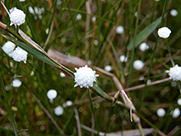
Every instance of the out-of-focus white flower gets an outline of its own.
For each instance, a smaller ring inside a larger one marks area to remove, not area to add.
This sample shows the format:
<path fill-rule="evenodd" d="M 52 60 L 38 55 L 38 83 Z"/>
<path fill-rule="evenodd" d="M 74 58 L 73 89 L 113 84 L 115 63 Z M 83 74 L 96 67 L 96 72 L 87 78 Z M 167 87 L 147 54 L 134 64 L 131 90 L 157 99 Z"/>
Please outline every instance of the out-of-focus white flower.
<path fill-rule="evenodd" d="M 26 16 L 23 11 L 18 9 L 15 7 L 11 9 L 10 10 L 10 15 L 9 13 L 10 21 L 11 21 L 10 25 L 13 25 L 14 24 L 19 26 L 25 22 L 25 18 Z"/>
<path fill-rule="evenodd" d="M 52 100 L 56 98 L 57 94 L 57 91 L 53 89 L 50 89 L 47 93 L 47 95 L 48 99 Z"/>
<path fill-rule="evenodd" d="M 30 76 L 33 76 L 34 75 L 34 71 L 31 71 Z"/>
<path fill-rule="evenodd" d="M 96 21 L 96 17 L 94 15 L 92 18 L 92 22 L 95 22 Z"/>
<path fill-rule="evenodd" d="M 42 17 L 42 15 L 40 15 L 44 12 L 44 8 L 42 7 L 43 8 L 39 8 L 35 6 L 34 9 L 30 6 L 29 5 L 28 9 L 31 14 L 33 14 L 35 19 L 37 19 L 37 15 L 40 20 Z"/>
<path fill-rule="evenodd" d="M 76 19 L 77 20 L 81 20 L 82 16 L 81 14 L 77 14 Z"/>
<path fill-rule="evenodd" d="M 80 88 L 85 87 L 85 88 L 89 88 L 90 85 L 92 87 L 93 86 L 93 82 L 97 81 L 96 80 L 96 77 L 100 76 L 98 74 L 97 75 L 95 70 L 94 72 L 91 68 L 87 67 L 87 65 L 84 66 L 86 67 L 80 67 L 79 69 L 75 68 L 76 72 L 74 73 L 75 77 L 75 82 L 77 83 L 73 86 L 75 87 L 80 86 Z"/>
<path fill-rule="evenodd" d="M 104 67 L 105 70 L 109 72 L 113 69 L 112 68 L 110 65 L 108 65 Z"/>
<path fill-rule="evenodd" d="M 47 35 L 49 33 L 49 29 L 47 28 L 45 32 Z"/>
<path fill-rule="evenodd" d="M 60 5 L 61 4 L 61 0 L 57 0 L 57 5 Z"/>
<path fill-rule="evenodd" d="M 149 47 L 149 45 L 148 44 L 144 42 L 145 43 L 141 43 L 139 47 L 140 50 L 143 51 L 147 50 Z"/>
<path fill-rule="evenodd" d="M 60 75 L 61 77 L 65 77 L 66 75 L 62 72 L 60 72 Z"/>
<path fill-rule="evenodd" d="M 181 109 L 177 108 L 172 112 L 172 117 L 174 118 L 178 118 L 180 115 L 180 110 Z"/>
<path fill-rule="evenodd" d="M 121 55 L 120 58 L 119 58 L 121 62 L 127 62 L 127 57 L 123 55 Z"/>
<path fill-rule="evenodd" d="M 141 70 L 143 68 L 144 64 L 141 60 L 135 60 L 133 64 L 134 69 L 139 70 Z"/>
<path fill-rule="evenodd" d="M 172 66 L 169 70 L 166 70 L 166 73 L 168 73 L 170 77 L 170 79 L 174 79 L 172 80 L 176 81 L 180 80 L 181 82 L 181 67 L 176 64 L 173 68 Z"/>
<path fill-rule="evenodd" d="M 72 105 L 72 101 L 68 100 L 66 103 L 66 106 L 71 106 Z"/>
<path fill-rule="evenodd" d="M 7 54 L 11 53 L 14 49 L 16 45 L 10 41 L 7 41 L 2 47 L 3 51 Z"/>
<path fill-rule="evenodd" d="M 92 61 L 90 60 L 89 59 L 87 63 L 90 65 L 92 64 Z"/>
<path fill-rule="evenodd" d="M 151 80 L 149 78 L 147 81 L 147 85 L 150 84 L 151 84 Z"/>
<path fill-rule="evenodd" d="M 157 111 L 157 115 L 160 117 L 164 117 L 165 113 L 166 113 L 164 109 L 163 108 L 159 108 Z"/>
<path fill-rule="evenodd" d="M 180 97 L 177 101 L 178 105 L 181 105 L 181 99 Z"/>
<path fill-rule="evenodd" d="M 137 17 L 138 13 L 139 12 L 135 12 L 135 17 Z"/>
<path fill-rule="evenodd" d="M 11 89 L 11 85 L 7 85 L 6 87 L 5 85 L 5 90 L 8 91 Z"/>
<path fill-rule="evenodd" d="M 26 0 L 19 0 L 20 2 L 24 2 Z"/>
<path fill-rule="evenodd" d="M 54 110 L 55 115 L 59 116 L 63 114 L 63 108 L 61 106 L 57 106 Z"/>
<path fill-rule="evenodd" d="M 123 26 L 117 26 L 116 31 L 116 33 L 121 34 L 125 31 L 124 30 Z"/>
<path fill-rule="evenodd" d="M 159 29 L 158 32 L 159 37 L 164 38 L 168 38 L 170 36 L 171 32 L 171 30 L 167 27 L 163 27 Z"/>
<path fill-rule="evenodd" d="M 171 16 L 177 16 L 178 12 L 176 9 L 172 9 L 170 12 Z"/>
<path fill-rule="evenodd" d="M 13 58 L 14 60 L 18 62 L 23 61 L 24 61 L 25 64 L 27 59 L 27 55 L 28 53 L 24 50 L 19 47 L 17 47 L 13 52 L 9 53 L 9 56 Z"/>
<path fill-rule="evenodd" d="M 13 80 L 11 85 L 14 87 L 20 87 L 22 83 L 20 80 L 16 79 Z"/>
<path fill-rule="evenodd" d="M 140 80 L 144 80 L 144 76 L 140 76 L 139 79 Z"/>
<path fill-rule="evenodd" d="M 94 40 L 94 45 L 98 45 L 98 40 Z"/>
<path fill-rule="evenodd" d="M 172 80 L 171 85 L 172 87 L 176 87 L 177 86 L 177 82 L 173 81 Z"/>

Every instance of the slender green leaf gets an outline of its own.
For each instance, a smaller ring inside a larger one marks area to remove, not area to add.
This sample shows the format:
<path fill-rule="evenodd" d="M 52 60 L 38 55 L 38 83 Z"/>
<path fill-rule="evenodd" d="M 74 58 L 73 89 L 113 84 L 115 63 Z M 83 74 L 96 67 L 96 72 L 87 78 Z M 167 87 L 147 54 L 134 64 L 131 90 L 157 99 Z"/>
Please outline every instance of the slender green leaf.
<path fill-rule="evenodd" d="M 4 85 L 3 80 L 1 73 L 0 71 L 0 82 L 3 93 L 6 103 L 8 111 L 9 112 L 11 121 L 13 128 L 15 136 L 18 136 L 16 127 L 15 122 L 12 111 L 11 110 L 7 95 Z"/>
<path fill-rule="evenodd" d="M 141 42 L 151 34 L 161 22 L 161 17 L 159 18 L 148 26 L 142 31 L 137 35 L 135 39 L 136 39 L 134 43 L 134 39 L 130 42 L 127 48 L 128 50 L 132 50 L 133 48 L 134 47 L 138 46 Z M 135 46 L 134 45 L 135 43 Z"/>

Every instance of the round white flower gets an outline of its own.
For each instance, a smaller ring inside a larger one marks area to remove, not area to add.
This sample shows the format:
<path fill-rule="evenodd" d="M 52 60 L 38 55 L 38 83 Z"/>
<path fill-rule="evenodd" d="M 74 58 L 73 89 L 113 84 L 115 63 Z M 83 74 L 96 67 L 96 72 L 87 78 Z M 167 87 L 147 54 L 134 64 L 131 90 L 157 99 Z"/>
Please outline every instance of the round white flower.
<path fill-rule="evenodd" d="M 94 45 L 98 45 L 98 40 L 94 40 Z"/>
<path fill-rule="evenodd" d="M 108 65 L 104 67 L 105 70 L 109 72 L 113 69 L 112 68 L 110 65 Z"/>
<path fill-rule="evenodd" d="M 166 112 L 165 111 L 163 108 L 159 108 L 157 111 L 158 118 L 159 117 L 164 117 Z"/>
<path fill-rule="evenodd" d="M 94 15 L 92 18 L 92 22 L 95 22 L 96 21 L 96 17 Z"/>
<path fill-rule="evenodd" d="M 121 62 L 127 62 L 127 57 L 123 55 L 121 55 L 120 58 L 119 58 Z"/>
<path fill-rule="evenodd" d="M 60 72 L 60 75 L 61 77 L 65 77 L 66 75 L 62 72 Z"/>
<path fill-rule="evenodd" d="M 141 60 L 135 60 L 133 64 L 134 69 L 139 70 L 141 70 L 143 68 L 144 64 Z"/>
<path fill-rule="evenodd" d="M 177 101 L 178 105 L 181 105 L 181 99 L 180 97 Z"/>
<path fill-rule="evenodd" d="M 27 59 L 27 55 L 28 53 L 24 50 L 19 47 L 17 47 L 13 52 L 9 53 L 9 56 L 13 58 L 14 60 L 18 62 L 23 61 L 24 61 L 25 64 Z"/>
<path fill-rule="evenodd" d="M 96 76 L 97 77 L 100 75 L 96 74 L 95 75 L 96 71 L 94 71 L 90 68 L 86 66 L 88 65 L 85 65 L 85 67 L 80 67 L 79 69 L 75 68 L 76 72 L 75 74 L 74 72 L 75 78 L 76 85 L 75 83 L 74 87 L 80 86 L 80 88 L 85 87 L 85 88 L 89 88 L 90 85 L 92 87 L 93 86 L 93 82 L 97 81 L 96 80 Z"/>
<path fill-rule="evenodd" d="M 178 12 L 176 9 L 172 9 L 170 12 L 171 16 L 177 16 Z"/>
<path fill-rule="evenodd" d="M 11 9 L 10 10 L 10 14 L 9 15 L 11 23 L 9 24 L 11 25 L 15 24 L 19 26 L 25 22 L 25 18 L 26 16 L 23 11 L 18 9 L 15 7 Z"/>
<path fill-rule="evenodd" d="M 48 91 L 47 94 L 48 99 L 53 100 L 55 97 L 56 99 L 57 93 L 57 91 L 52 89 Z"/>
<path fill-rule="evenodd" d="M 14 80 L 13 80 L 11 85 L 14 87 L 20 87 L 22 83 L 20 80 L 16 79 Z"/>
<path fill-rule="evenodd" d="M 76 19 L 77 20 L 81 20 L 82 16 L 81 14 L 77 14 Z"/>
<path fill-rule="evenodd" d="M 70 100 L 66 102 L 66 106 L 71 106 L 72 104 L 72 100 L 71 102 Z"/>
<path fill-rule="evenodd" d="M 63 113 L 63 108 L 61 106 L 57 106 L 54 110 L 54 113 L 58 116 L 62 115 Z"/>
<path fill-rule="evenodd" d="M 159 37 L 164 38 L 168 38 L 170 36 L 171 32 L 171 30 L 167 27 L 163 27 L 159 29 L 158 32 Z"/>
<path fill-rule="evenodd" d="M 116 33 L 121 34 L 124 32 L 124 28 L 121 26 L 117 26 L 116 31 Z"/>
<path fill-rule="evenodd" d="M 176 81 L 180 80 L 181 82 L 181 67 L 177 65 L 175 65 L 175 66 L 170 68 L 170 70 L 166 70 L 166 73 L 168 73 L 170 77 L 170 79 L 174 79 L 172 80 Z"/>
<path fill-rule="evenodd" d="M 141 43 L 139 47 L 140 50 L 143 51 L 147 50 L 149 47 L 150 46 L 146 43 Z"/>
<path fill-rule="evenodd" d="M 164 117 L 165 113 L 166 113 L 164 109 L 163 108 L 159 108 L 157 111 L 157 115 L 160 117 Z"/>
<path fill-rule="evenodd" d="M 24 2 L 26 0 L 19 0 L 20 2 Z"/>
<path fill-rule="evenodd" d="M 5 53 L 7 54 L 11 53 L 14 49 L 16 45 L 12 42 L 11 41 L 7 41 L 3 46 L 2 48 Z"/>
<path fill-rule="evenodd" d="M 175 118 L 179 117 L 180 115 L 180 110 L 181 109 L 177 108 L 172 112 L 172 117 Z"/>

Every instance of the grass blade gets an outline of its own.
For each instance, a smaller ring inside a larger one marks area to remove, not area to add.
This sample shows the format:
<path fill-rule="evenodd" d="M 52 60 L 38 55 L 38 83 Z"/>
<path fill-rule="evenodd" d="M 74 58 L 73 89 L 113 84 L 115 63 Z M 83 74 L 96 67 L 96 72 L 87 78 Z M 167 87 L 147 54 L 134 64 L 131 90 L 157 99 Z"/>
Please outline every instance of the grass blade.
<path fill-rule="evenodd" d="M 1 86 L 3 93 L 6 103 L 8 111 L 9 115 L 10 113 L 10 118 L 13 128 L 15 136 L 18 136 L 16 127 L 15 122 L 12 111 L 11 110 L 10 105 L 8 101 L 8 99 L 4 85 L 1 73 L 0 71 L 0 80 Z"/>
<path fill-rule="evenodd" d="M 146 38 L 152 33 L 161 22 L 161 17 L 158 18 L 158 19 L 149 25 L 142 31 L 137 35 L 135 39 L 136 39 L 134 42 L 134 39 L 130 42 L 127 48 L 128 50 L 132 50 L 132 49 L 137 46 Z M 134 45 L 135 43 L 135 46 Z"/>

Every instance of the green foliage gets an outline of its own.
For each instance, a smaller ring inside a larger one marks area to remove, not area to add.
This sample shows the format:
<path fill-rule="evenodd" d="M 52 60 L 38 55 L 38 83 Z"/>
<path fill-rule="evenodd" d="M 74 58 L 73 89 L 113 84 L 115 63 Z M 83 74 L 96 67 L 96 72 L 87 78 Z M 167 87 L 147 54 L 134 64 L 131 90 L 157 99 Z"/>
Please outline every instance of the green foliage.
<path fill-rule="evenodd" d="M 141 134 L 145 133 L 144 128 L 153 128 L 158 131 L 150 133 L 150 135 L 158 135 L 158 133 L 163 133 L 167 134 L 176 130 L 173 135 L 177 136 L 181 135 L 181 130 L 176 128 L 180 126 L 181 116 L 175 119 L 171 114 L 175 108 L 181 108 L 176 101 L 181 97 L 180 92 L 180 81 L 164 80 L 168 77 L 165 71 L 172 67 L 172 62 L 181 66 L 180 59 L 180 40 L 181 30 L 179 26 L 181 22 L 181 17 L 179 5 L 181 2 L 178 0 L 165 3 L 168 0 L 153 1 L 141 0 L 143 1 L 119 0 L 92 1 L 91 4 L 81 0 L 71 1 L 62 0 L 60 5 L 58 0 L 37 0 L 24 2 L 5 0 L 5 6 L 9 9 L 16 7 L 24 11 L 26 15 L 26 22 L 18 28 L 14 26 L 9 26 L 10 22 L 8 15 L 2 7 L 0 14 L 2 18 L 2 22 L 8 26 L 8 31 L 4 30 L 0 31 L 0 43 L 1 47 L 9 39 L 29 53 L 26 64 L 22 62 L 16 62 L 0 48 L 0 80 L 1 84 L 0 95 L 0 135 L 22 135 L 41 136 L 78 135 L 80 129 L 82 135 L 91 135 L 92 132 L 102 132 L 107 133 L 118 132 L 122 133 L 132 129 L 138 129 Z M 92 67 L 99 75 L 95 84 L 89 89 L 74 87 L 74 68 L 80 65 L 77 61 L 65 60 L 74 64 L 73 66 L 60 64 L 53 60 L 43 50 L 38 50 L 19 35 L 18 29 L 20 29 L 43 49 L 47 52 L 50 48 L 56 50 L 66 55 L 75 56 L 84 60 L 92 62 Z M 116 99 L 113 98 L 119 88 L 121 84 L 125 91 L 131 89 L 127 93 L 135 108 L 134 112 L 138 115 L 141 120 L 141 125 L 130 121 L 129 107 L 120 96 Z M 171 36 L 166 40 L 158 38 L 157 31 L 161 22 L 161 26 L 168 26 L 172 31 Z M 55 116 L 54 109 L 59 105 L 63 106 L 68 100 L 72 101 L 74 105 L 64 107 L 64 113 L 60 116 Z M 144 61 L 144 67 L 139 71 L 132 69 L 133 61 L 138 59 Z M 54 88 L 58 94 L 52 104 L 47 97 L 47 91 Z M 33 7 L 44 8 L 44 11 L 40 14 L 32 14 L 29 10 L 29 6 Z M 145 42 L 149 45 L 149 49 L 144 52 L 139 50 L 139 43 Z M 13 79 L 18 79 L 22 81 L 22 85 L 17 88 L 11 86 Z M 158 117 L 156 113 L 159 108 L 164 108 L 166 112 L 164 117 Z M 124 26 L 124 34 L 117 34 L 115 27 L 118 25 Z M 107 65 L 111 65 L 112 69 L 109 74 L 97 69 L 103 69 Z M 174 17 L 169 14 L 171 9 L 178 9 L 178 15 Z M 122 55 L 127 55 L 128 62 L 121 62 L 118 58 Z M 63 71 L 67 76 L 62 78 L 59 73 Z M 77 13 L 82 15 L 80 20 L 76 19 Z M 146 85 L 147 80 L 157 84 Z M 96 39 L 98 41 L 98 45 L 93 44 Z M 136 18 L 135 11 L 140 11 Z M 138 80 L 142 75 L 145 80 Z M 95 15 L 96 21 L 91 20 Z M 163 24 L 160 16 L 164 17 Z M 79 116 L 79 121 L 75 116 Z M 90 127 L 88 130 L 84 126 Z M 163 14 L 165 9 L 165 15 Z"/>

